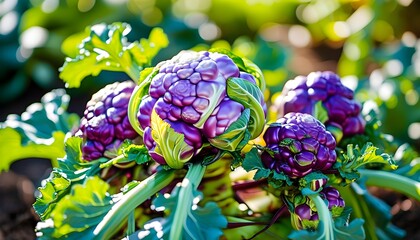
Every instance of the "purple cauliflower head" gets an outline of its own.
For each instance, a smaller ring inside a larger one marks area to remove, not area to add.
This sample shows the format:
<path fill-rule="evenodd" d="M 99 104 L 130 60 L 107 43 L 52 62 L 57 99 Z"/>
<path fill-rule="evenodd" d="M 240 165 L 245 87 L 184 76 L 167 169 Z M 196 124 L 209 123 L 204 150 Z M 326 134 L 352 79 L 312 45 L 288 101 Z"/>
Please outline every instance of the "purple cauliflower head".
<path fill-rule="evenodd" d="M 144 132 L 144 142 L 152 157 L 160 164 L 167 164 L 173 168 L 180 168 L 194 156 L 198 154 L 203 145 L 209 143 L 214 147 L 224 150 L 233 151 L 246 140 L 246 130 L 250 133 L 251 138 L 255 138 L 262 132 L 265 122 L 266 107 L 261 89 L 262 75 L 259 69 L 248 60 L 242 62 L 241 67 L 236 64 L 234 59 L 223 53 L 204 51 L 199 52 L 191 51 L 183 51 L 171 59 L 159 63 L 147 77 L 150 82 L 148 93 L 142 98 L 139 108 L 139 123 Z M 162 126 L 174 130 L 174 134 L 166 134 Z M 178 146 L 175 151 L 164 150 L 170 146 Z M 182 146 L 173 142 L 175 141 L 182 142 Z"/>
<path fill-rule="evenodd" d="M 326 123 L 327 128 L 332 127 L 340 129 L 344 137 L 364 133 L 365 122 L 360 113 L 361 109 L 361 105 L 355 100 L 353 91 L 342 84 L 339 76 L 332 72 L 326 71 L 322 72 L 318 72 L 313 72 L 306 76 L 299 76 L 294 79 L 287 81 L 280 95 L 273 103 L 273 108 L 279 117 L 290 112 L 298 112 L 314 114 L 316 104 L 321 101 L 328 114 L 328 119 Z M 337 142 L 341 137 L 337 135 Z"/>
<path fill-rule="evenodd" d="M 127 112 L 127 107 L 132 93 L 135 87 L 135 83 L 131 81 L 126 81 L 122 82 L 117 82 L 107 85 L 92 96 L 91 100 L 88 101 L 82 118 L 80 124 L 79 129 L 76 135 L 84 138 L 84 143 L 82 147 L 83 157 L 86 160 L 94 160 L 107 155 L 107 153 L 113 151 L 120 146 L 123 141 L 127 139 L 133 140 L 139 136 L 133 129 L 128 119 Z"/>
<path fill-rule="evenodd" d="M 264 166 L 279 173 L 284 173 L 292 179 L 303 177 L 315 170 L 324 171 L 329 169 L 336 161 L 336 151 L 335 153 L 336 142 L 332 134 L 325 129 L 324 125 L 311 115 L 303 113 L 294 113 L 292 112 L 279 119 L 274 123 L 270 124 L 263 136 L 267 150 L 262 152 L 261 157 Z"/>
<path fill-rule="evenodd" d="M 315 206 L 310 199 L 306 196 L 304 203 L 299 203 L 295 205 L 294 210 L 291 216 L 292 220 L 292 224 L 296 229 L 300 229 L 317 228 L 319 217 Z M 322 199 L 327 202 L 327 206 L 333 217 L 337 217 L 341 215 L 344 209 L 345 205 L 345 201 L 341 196 L 338 190 L 330 186 L 329 186 L 322 189 L 319 194 Z"/>

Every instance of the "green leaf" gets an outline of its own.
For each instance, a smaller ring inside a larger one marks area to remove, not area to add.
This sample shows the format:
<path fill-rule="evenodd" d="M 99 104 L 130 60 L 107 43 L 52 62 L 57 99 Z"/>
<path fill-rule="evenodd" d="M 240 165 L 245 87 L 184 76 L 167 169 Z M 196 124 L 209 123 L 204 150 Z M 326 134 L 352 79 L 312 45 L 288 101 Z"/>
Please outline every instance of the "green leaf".
<path fill-rule="evenodd" d="M 38 189 L 41 195 L 41 196 L 37 198 L 35 203 L 33 205 L 35 211 L 39 216 L 41 220 L 45 220 L 50 217 L 50 215 L 58 201 L 65 195 L 68 193 L 68 187 L 70 186 L 71 182 L 57 171 L 53 171 L 48 179 L 45 180 L 45 185 Z"/>
<path fill-rule="evenodd" d="M 138 164 L 143 164 L 152 161 L 152 160 L 149 154 L 148 153 L 148 149 L 143 145 L 142 145 L 131 144 L 126 147 L 123 148 L 123 154 L 127 160 L 127 162 L 135 161 Z"/>
<path fill-rule="evenodd" d="M 245 146 L 248 142 L 250 137 L 247 128 L 250 116 L 250 109 L 245 109 L 237 120 L 229 126 L 225 132 L 218 136 L 209 140 L 210 144 L 220 149 L 228 151 L 232 151 L 239 150 Z"/>
<path fill-rule="evenodd" d="M 0 172 L 4 171 L 8 171 L 12 163 L 18 160 L 28 158 L 43 158 L 50 159 L 54 166 L 56 163 L 56 159 L 65 155 L 64 149 L 64 143 L 65 133 L 57 131 L 52 134 L 52 141 L 48 145 L 44 144 L 36 144 L 30 141 L 28 144 L 22 145 L 22 137 L 19 132 L 9 127 L 6 128 L 0 129 L 0 154 L 1 158 L 0 165 Z"/>
<path fill-rule="evenodd" d="M 67 87 L 79 87 L 82 80 L 88 76 L 96 76 L 101 72 L 105 70 L 110 71 L 118 71 L 127 73 L 135 82 L 139 81 L 140 73 L 144 68 L 150 66 L 153 59 L 160 50 L 168 45 L 168 39 L 161 28 L 157 28 L 153 29 L 150 34 L 149 39 L 142 39 L 138 42 L 129 43 L 126 38 L 131 30 L 131 26 L 126 23 L 115 22 L 109 25 L 103 24 L 94 25 L 85 30 L 87 37 L 82 42 L 79 47 L 79 54 L 72 58 L 67 58 L 64 64 L 60 69 L 60 77 L 65 82 Z"/>
<path fill-rule="evenodd" d="M 319 181 L 320 181 L 323 179 L 328 180 L 328 177 L 324 174 L 320 172 L 316 171 L 317 172 L 312 172 L 307 175 L 304 177 L 299 179 L 299 184 L 300 188 L 308 188 L 314 191 L 322 190 L 322 187 L 318 189 L 312 189 L 314 188 L 312 185 Z"/>
<path fill-rule="evenodd" d="M 170 124 L 161 119 L 156 112 L 153 110 L 151 117 L 152 136 L 156 143 L 156 148 L 155 146 L 154 152 L 162 156 L 170 167 L 174 169 L 181 169 L 184 165 L 187 162 L 194 156 L 193 147 L 187 144 L 184 140 L 184 135 L 176 132 L 170 125 Z M 187 156 L 181 157 L 186 152 L 192 152 Z"/>
<path fill-rule="evenodd" d="M 215 202 L 208 202 L 203 206 L 199 206 L 199 201 L 203 198 L 202 193 L 195 189 L 192 193 L 192 198 L 195 199 L 193 206 L 187 206 L 188 212 L 187 218 L 183 226 L 181 239 L 219 239 L 223 234 L 222 229 L 227 226 L 227 220 L 222 213 L 221 210 Z M 165 209 L 165 212 L 169 213 L 169 216 L 165 218 L 159 218 L 151 220 L 144 225 L 144 229 L 131 236 L 130 239 L 157 239 L 169 239 L 170 232 L 176 219 L 174 217 L 174 213 L 178 204 L 178 195 L 180 192 L 181 186 L 175 187 L 170 196 L 164 195 L 160 195 L 153 201 L 153 205 L 155 208 L 160 210 Z"/>
<path fill-rule="evenodd" d="M 83 160 L 82 155 L 81 147 L 83 142 L 83 139 L 79 137 L 71 137 L 66 140 L 65 147 L 66 153 L 65 157 L 58 159 L 58 166 L 55 170 L 61 173 L 74 183 L 81 181 L 88 177 L 93 176 L 100 171 L 99 165 L 100 163 L 100 159 L 93 161 L 87 161 Z"/>
<path fill-rule="evenodd" d="M 227 81 L 227 93 L 230 98 L 242 104 L 245 108 L 249 108 L 251 112 L 250 120 L 248 126 L 248 128 L 251 134 L 251 139 L 255 139 L 260 135 L 263 130 L 265 123 L 265 114 L 262 106 L 260 101 L 264 99 L 263 94 L 257 86 L 253 84 L 246 80 L 239 78 L 229 78 Z"/>
<path fill-rule="evenodd" d="M 46 158 L 52 161 L 53 166 L 56 166 L 56 158 L 64 156 L 64 142 L 65 134 L 78 124 L 79 118 L 76 114 L 70 114 L 66 112 L 70 98 L 63 89 L 56 89 L 44 95 L 39 103 L 33 103 L 19 116 L 14 114 L 9 116 L 4 123 L 0 123 L 0 154 L 2 157 L 0 164 L 0 171 L 7 171 L 13 162 L 25 158 Z"/>
<path fill-rule="evenodd" d="M 66 140 L 65 147 L 66 153 L 65 157 L 58 159 L 58 167 L 54 169 L 49 178 L 45 180 L 45 185 L 39 189 L 41 196 L 37 198 L 33 206 L 36 212 L 40 217 L 43 220 L 50 217 L 51 212 L 53 212 L 56 204 L 62 200 L 77 183 L 80 183 L 89 177 L 93 176 L 99 172 L 99 161 L 88 162 L 83 160 L 81 150 L 82 139 L 78 137 L 71 137 Z"/>
<path fill-rule="evenodd" d="M 242 167 L 247 171 L 257 170 L 255 174 L 254 179 L 257 180 L 262 178 L 266 178 L 270 176 L 271 170 L 266 168 L 265 168 L 263 164 L 256 148 L 252 148 L 248 153 L 246 153 L 245 157 L 242 163 Z"/>
<path fill-rule="evenodd" d="M 51 214 L 51 218 L 53 221 L 53 230 L 51 226 L 44 228 L 44 224 L 38 224 L 37 227 L 38 235 L 41 235 L 40 239 L 62 238 L 79 239 L 83 238 L 88 239 L 94 238 L 93 229 L 101 222 L 103 218 L 109 211 L 113 205 L 112 199 L 107 192 L 109 185 L 98 177 L 89 177 L 84 185 L 80 184 L 74 186 L 70 194 L 66 195 L 55 208 Z M 115 233 L 119 229 L 114 229 Z"/>
<path fill-rule="evenodd" d="M 379 155 L 375 152 L 379 149 L 370 142 L 367 142 L 361 150 L 358 145 L 354 146 L 351 144 L 347 144 L 347 151 L 342 153 L 338 158 L 334 168 L 338 169 L 341 177 L 347 182 L 351 182 L 359 178 L 360 176 L 358 172 L 359 168 L 360 168 L 366 165 L 380 165 L 380 166 L 384 165 L 388 166 L 392 169 L 396 169 L 397 166 L 391 156 L 385 153 Z"/>
<path fill-rule="evenodd" d="M 322 101 L 318 101 L 315 105 L 313 113 L 313 116 L 321 122 L 321 123 L 325 124 L 328 120 L 328 113 L 326 109 L 322 104 Z"/>
<path fill-rule="evenodd" d="M 267 178 L 270 185 L 276 188 L 279 188 L 283 186 L 292 184 L 290 178 L 283 173 L 279 173 L 276 171 L 268 169 L 264 166 L 258 153 L 257 148 L 252 148 L 249 152 L 245 154 L 245 157 L 242 163 L 242 167 L 247 171 L 257 170 L 256 171 L 254 176 L 254 180 L 258 180 L 260 179 Z"/>

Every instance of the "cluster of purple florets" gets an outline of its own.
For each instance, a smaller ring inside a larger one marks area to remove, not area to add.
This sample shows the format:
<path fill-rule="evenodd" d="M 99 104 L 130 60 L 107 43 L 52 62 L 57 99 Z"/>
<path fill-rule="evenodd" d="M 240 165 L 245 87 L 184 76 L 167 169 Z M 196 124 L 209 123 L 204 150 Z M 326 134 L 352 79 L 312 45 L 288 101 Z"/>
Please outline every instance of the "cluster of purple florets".
<path fill-rule="evenodd" d="M 125 139 L 133 140 L 139 136 L 133 129 L 128 119 L 127 112 L 128 103 L 135 87 L 135 83 L 131 81 L 126 81 L 124 82 L 117 82 L 107 85 L 92 96 L 91 100 L 87 103 L 85 111 L 79 127 L 79 131 L 75 134 L 85 139 L 82 147 L 83 157 L 86 160 L 94 160 L 104 156 L 108 153 L 107 152 L 111 153 L 117 149 Z"/>
<path fill-rule="evenodd" d="M 365 122 L 360 113 L 361 109 L 361 105 L 354 99 L 354 94 L 352 90 L 343 85 L 338 75 L 332 72 L 326 71 L 324 72 L 313 72 L 306 76 L 299 76 L 294 79 L 287 81 L 280 95 L 275 101 L 273 105 L 280 117 L 289 112 L 298 112 L 314 114 L 316 104 L 320 101 L 327 111 L 328 115 L 328 119 L 325 125 L 339 128 L 342 132 L 344 137 L 364 133 Z"/>
<path fill-rule="evenodd" d="M 325 129 L 324 125 L 312 116 L 304 113 L 289 113 L 282 117 L 268 127 L 263 137 L 265 141 L 268 151 L 264 151 L 261 156 L 264 166 L 280 173 L 284 173 L 291 178 L 298 178 L 303 177 L 313 171 L 327 171 L 336 161 L 336 151 L 335 153 L 336 142 L 332 134 Z"/>
<path fill-rule="evenodd" d="M 226 55 L 214 52 L 202 51 L 203 52 L 183 51 L 170 60 L 162 62 L 156 66 L 160 71 L 152 78 L 149 93 L 141 102 L 139 119 L 140 125 L 144 130 L 144 142 L 153 158 L 161 164 L 165 164 L 165 159 L 160 155 L 154 153 L 156 143 L 152 137 L 151 120 L 152 111 L 155 111 L 160 118 L 171 125 L 175 132 L 183 134 L 185 142 L 192 147 L 192 152 L 182 153 L 186 155 L 197 154 L 205 141 L 216 137 L 225 132 L 229 126 L 239 118 L 244 110 L 244 106 L 228 97 L 226 82 L 230 77 L 236 77 L 244 79 L 256 85 L 254 75 L 241 71 L 231 58 Z"/>

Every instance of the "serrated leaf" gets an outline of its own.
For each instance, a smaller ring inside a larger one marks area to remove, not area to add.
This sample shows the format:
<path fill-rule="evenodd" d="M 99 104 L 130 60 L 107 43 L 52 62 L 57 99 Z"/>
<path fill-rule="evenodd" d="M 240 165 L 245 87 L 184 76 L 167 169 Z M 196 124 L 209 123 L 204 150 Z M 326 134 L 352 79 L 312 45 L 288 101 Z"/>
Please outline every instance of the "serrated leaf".
<path fill-rule="evenodd" d="M 82 155 L 81 147 L 83 139 L 79 137 L 71 137 L 66 140 L 65 146 L 66 154 L 63 158 L 58 158 L 58 168 L 56 168 L 57 171 L 63 174 L 70 180 L 74 183 L 83 180 L 87 177 L 93 176 L 99 172 L 99 160 L 91 161 L 90 162 L 83 160 Z"/>
<path fill-rule="evenodd" d="M 240 150 L 244 145 L 248 143 L 250 137 L 247 129 L 248 124 L 250 116 L 250 109 L 245 109 L 237 120 L 229 126 L 225 132 L 218 136 L 209 140 L 210 143 L 217 148 L 228 151 Z"/>
<path fill-rule="evenodd" d="M 51 214 L 51 218 L 53 221 L 53 226 L 48 226 L 44 229 L 42 223 L 37 225 L 38 236 L 39 234 L 41 239 L 61 238 L 74 239 L 92 239 L 94 236 L 93 231 L 97 224 L 100 223 L 103 218 L 111 208 L 113 203 L 112 198 L 107 193 L 109 185 L 98 177 L 90 177 L 83 185 L 79 184 L 74 186 L 70 194 L 66 195 L 60 202 Z"/>
<path fill-rule="evenodd" d="M 242 104 L 246 108 L 250 108 L 250 120 L 248 124 L 248 129 L 251 134 L 251 139 L 255 139 L 260 135 L 263 130 L 265 123 L 265 114 L 260 100 L 264 99 L 263 94 L 259 88 L 255 85 L 246 80 L 239 78 L 229 78 L 227 81 L 227 93 L 230 98 Z"/>
<path fill-rule="evenodd" d="M 60 77 L 65 82 L 67 87 L 79 87 L 83 79 L 88 76 L 96 76 L 101 72 L 105 70 L 110 71 L 126 72 L 134 81 L 139 82 L 140 73 L 144 68 L 150 66 L 153 59 L 160 50 L 168 45 L 168 39 L 162 29 L 158 28 L 153 29 L 150 34 L 149 39 L 142 39 L 138 42 L 129 43 L 126 38 L 131 30 L 131 26 L 126 23 L 115 22 L 109 25 L 103 24 L 97 24 L 85 29 L 85 34 L 89 36 L 83 40 L 79 47 L 79 54 L 71 58 L 67 58 L 64 64 L 60 69 Z"/>
<path fill-rule="evenodd" d="M 263 164 L 256 148 L 253 148 L 247 153 L 246 154 L 242 164 L 242 167 L 247 171 L 258 170 L 256 171 L 262 170 L 264 173 L 265 171 L 263 170 L 268 170 L 269 172 L 269 169 L 266 169 Z M 268 177 L 268 174 L 265 176 Z"/>
<path fill-rule="evenodd" d="M 89 177 L 93 176 L 99 172 L 99 161 L 88 162 L 83 160 L 81 150 L 82 139 L 78 137 L 69 137 L 65 144 L 66 155 L 62 158 L 58 158 L 58 167 L 54 169 L 50 176 L 46 181 L 45 186 L 39 189 L 42 195 L 36 199 L 34 206 L 35 210 L 42 220 L 44 220 L 50 216 L 51 212 L 53 212 L 57 202 L 61 201 L 64 196 L 69 193 L 72 187 L 78 183 L 80 183 Z M 60 182 L 60 185 L 56 184 Z"/>
<path fill-rule="evenodd" d="M 56 166 L 56 158 L 64 156 L 64 138 L 66 133 L 78 123 L 79 117 L 75 114 L 70 114 L 66 112 L 70 98 L 63 89 L 55 89 L 42 97 L 40 102 L 31 104 L 20 116 L 14 114 L 9 116 L 4 123 L 0 123 L 0 154 L 2 157 L 0 164 L 0 172 L 9 169 L 11 163 L 17 160 L 25 158 L 34 158 L 34 157 L 51 159 L 53 166 Z"/>
<path fill-rule="evenodd" d="M 227 219 L 222 215 L 221 210 L 215 202 L 207 202 L 203 207 L 199 206 L 199 201 L 195 201 L 193 206 L 189 207 L 189 213 L 185 225 L 183 225 L 182 239 L 218 239 L 223 234 L 222 229 L 227 226 Z M 177 205 L 178 196 L 181 187 L 177 186 L 172 192 L 170 196 L 160 195 L 153 201 L 153 205 L 156 209 L 163 210 L 170 215 L 165 218 L 159 218 L 151 220 L 145 224 L 143 229 L 130 236 L 129 239 L 168 239 L 173 222 L 177 220 L 174 217 L 175 208 Z M 193 198 L 201 200 L 202 198 L 202 192 L 195 190 L 193 192 Z"/>
<path fill-rule="evenodd" d="M 148 153 L 148 149 L 143 145 L 142 145 L 131 144 L 124 148 L 123 149 L 123 153 L 127 160 L 125 161 L 129 162 L 134 161 L 138 164 L 143 164 L 151 161 L 152 160 L 149 154 Z"/>
<path fill-rule="evenodd" d="M 38 189 L 41 195 L 41 196 L 37 198 L 35 203 L 33 205 L 35 211 L 39 216 L 41 220 L 45 220 L 50 217 L 50 215 L 58 201 L 68 192 L 68 187 L 70 186 L 71 182 L 57 171 L 53 171 L 48 179 L 45 180 L 45 185 Z"/>
<path fill-rule="evenodd" d="M 254 177 L 254 180 L 258 180 L 260 179 L 267 178 L 270 185 L 271 185 L 276 188 L 280 188 L 286 184 L 291 185 L 292 183 L 290 179 L 283 173 L 279 173 L 276 171 L 269 169 L 264 166 L 258 153 L 258 152 L 257 148 L 252 148 L 249 152 L 245 154 L 245 157 L 242 163 L 242 167 L 247 171 L 251 171 L 256 170 Z"/>
<path fill-rule="evenodd" d="M 193 147 L 187 144 L 184 140 L 184 135 L 176 132 L 170 125 L 170 124 L 161 119 L 157 113 L 153 111 L 151 116 L 151 120 L 152 136 L 156 143 L 156 146 L 154 150 L 155 153 L 161 155 L 165 160 L 168 166 L 174 169 L 179 169 L 183 167 L 185 163 L 189 161 L 193 156 Z M 187 156 L 181 156 L 187 152 L 192 152 Z"/>

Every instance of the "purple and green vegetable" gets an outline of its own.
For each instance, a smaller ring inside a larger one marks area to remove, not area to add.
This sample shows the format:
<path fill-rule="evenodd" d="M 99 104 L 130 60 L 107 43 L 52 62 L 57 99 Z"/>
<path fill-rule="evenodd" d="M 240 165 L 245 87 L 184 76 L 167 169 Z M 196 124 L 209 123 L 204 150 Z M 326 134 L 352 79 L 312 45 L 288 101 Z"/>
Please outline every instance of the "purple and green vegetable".
<path fill-rule="evenodd" d="M 61 238 L 66 239 L 256 239 L 261 238 L 294 239 L 395 239 L 404 237 L 404 232 L 390 223 L 389 207 L 381 200 L 369 193 L 368 186 L 386 187 L 420 201 L 420 185 L 416 168 L 407 163 L 408 146 L 403 145 L 395 152 L 388 152 L 386 146 L 394 144 L 382 131 L 374 112 L 362 114 L 363 105 L 356 100 L 353 91 L 343 85 L 339 76 L 331 72 L 315 72 L 288 81 L 277 99 L 268 108 L 269 102 L 264 98 L 265 82 L 262 70 L 252 61 L 219 47 L 201 51 L 183 50 L 170 59 L 151 65 L 159 51 L 170 44 L 162 29 L 153 29 L 148 39 L 130 42 L 126 39 L 131 27 L 123 22 L 109 25 L 99 24 L 86 29 L 86 37 L 79 46 L 79 54 L 65 61 L 60 75 L 69 87 L 79 87 L 84 77 L 97 75 L 104 71 L 122 72 L 132 79 L 106 85 L 88 101 L 82 118 L 67 112 L 69 97 L 62 88 L 46 94 L 41 102 L 30 106 L 21 116 L 12 115 L 0 126 L 2 159 L 0 170 L 7 170 L 12 162 L 27 157 L 50 158 L 54 168 L 39 190 L 39 194 L 33 206 L 40 219 L 35 231 L 39 239 Z M 275 111 L 276 121 L 268 121 L 269 111 Z"/>

